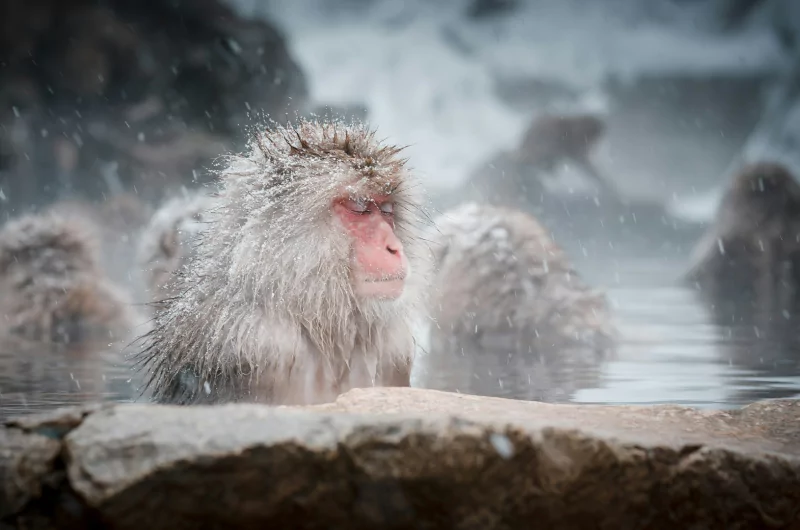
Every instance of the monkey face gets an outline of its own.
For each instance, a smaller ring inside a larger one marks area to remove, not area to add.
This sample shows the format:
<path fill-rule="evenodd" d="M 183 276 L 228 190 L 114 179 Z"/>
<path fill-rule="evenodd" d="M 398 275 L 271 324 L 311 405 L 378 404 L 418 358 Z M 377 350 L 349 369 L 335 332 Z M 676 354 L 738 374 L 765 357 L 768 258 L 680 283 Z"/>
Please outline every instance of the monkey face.
<path fill-rule="evenodd" d="M 351 265 L 354 294 L 363 298 L 390 299 L 399 298 L 403 293 L 406 277 L 409 271 L 409 265 L 401 242 L 394 232 L 394 202 L 387 196 L 376 195 L 368 197 L 342 199 L 335 202 L 333 208 L 334 216 L 341 224 L 351 241 Z"/>

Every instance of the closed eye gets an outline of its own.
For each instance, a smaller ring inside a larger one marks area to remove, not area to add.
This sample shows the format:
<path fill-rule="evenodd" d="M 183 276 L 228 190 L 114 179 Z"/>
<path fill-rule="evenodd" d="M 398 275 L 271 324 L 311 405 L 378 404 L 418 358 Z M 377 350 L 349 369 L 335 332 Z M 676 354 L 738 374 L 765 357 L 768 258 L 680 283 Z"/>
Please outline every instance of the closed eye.
<path fill-rule="evenodd" d="M 360 199 L 352 200 L 354 199 L 349 199 L 344 202 L 344 206 L 349 210 L 355 213 L 361 214 L 365 214 L 369 213 L 368 206 L 366 200 Z"/>
<path fill-rule="evenodd" d="M 393 214 L 394 208 L 394 203 L 390 202 L 383 202 L 379 207 L 380 211 L 385 214 Z"/>

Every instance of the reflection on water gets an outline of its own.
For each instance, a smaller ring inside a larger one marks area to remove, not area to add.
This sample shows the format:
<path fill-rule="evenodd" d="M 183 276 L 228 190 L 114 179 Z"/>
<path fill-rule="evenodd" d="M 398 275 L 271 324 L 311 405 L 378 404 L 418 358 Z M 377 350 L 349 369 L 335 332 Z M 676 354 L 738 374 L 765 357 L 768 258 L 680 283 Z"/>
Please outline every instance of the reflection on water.
<path fill-rule="evenodd" d="M 660 256 L 652 259 L 630 258 L 598 261 L 587 259 L 577 265 L 588 282 L 597 285 L 606 285 L 621 336 L 617 358 L 601 366 L 585 363 L 577 370 L 574 361 L 568 367 L 525 365 L 503 353 L 474 355 L 464 354 L 473 371 L 472 380 L 465 378 L 458 359 L 442 360 L 440 355 L 422 356 L 415 372 L 416 385 L 511 398 L 615 404 L 647 404 L 668 403 L 715 408 L 731 408 L 761 399 L 800 396 L 800 348 L 782 345 L 765 337 L 759 337 L 752 330 L 718 326 L 690 289 L 678 284 L 678 275 L 685 265 L 684 257 Z"/>
<path fill-rule="evenodd" d="M 609 285 L 609 295 L 616 309 L 620 329 L 624 338 L 618 360 L 609 364 L 604 372 L 602 387 L 580 391 L 575 396 L 575 401 L 613 403 L 677 403 L 705 407 L 724 408 L 743 405 L 761 399 L 800 396 L 800 350 L 755 333 L 750 325 L 740 328 L 716 325 L 713 316 L 699 303 L 693 291 L 677 284 L 677 276 L 685 267 L 685 259 L 661 257 L 653 260 L 628 260 L 614 273 L 619 283 Z"/>
<path fill-rule="evenodd" d="M 119 344 L 89 344 L 79 347 L 26 343 L 4 340 L 0 345 L 0 418 L 56 408 L 61 406 L 100 401 L 130 401 L 135 395 L 135 384 L 130 371 L 122 361 Z"/>
<path fill-rule="evenodd" d="M 501 354 L 493 356 L 458 353 L 459 358 L 445 359 L 435 363 L 423 355 L 416 364 L 413 385 L 439 388 L 454 387 L 463 392 L 524 399 L 619 404 L 675 403 L 703 407 L 728 408 L 767 398 L 800 397 L 800 348 L 782 346 L 753 332 L 715 325 L 705 308 L 698 303 L 692 291 L 677 284 L 677 277 L 685 262 L 682 257 L 634 258 L 596 261 L 590 256 L 575 264 L 590 284 L 606 285 L 622 337 L 617 359 L 599 366 L 575 356 L 566 356 L 565 362 L 544 364 L 539 360 Z M 138 395 L 138 380 L 122 360 L 121 347 L 102 344 L 70 349 L 26 345 L 4 341 L 0 345 L 0 417 L 97 400 L 129 401 Z"/>

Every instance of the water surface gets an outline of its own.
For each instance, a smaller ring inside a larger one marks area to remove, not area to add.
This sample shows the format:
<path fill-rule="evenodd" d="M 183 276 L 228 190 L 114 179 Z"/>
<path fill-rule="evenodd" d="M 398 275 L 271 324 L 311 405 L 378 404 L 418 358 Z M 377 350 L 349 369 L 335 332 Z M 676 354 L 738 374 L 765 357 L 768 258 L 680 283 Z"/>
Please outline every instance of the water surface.
<path fill-rule="evenodd" d="M 527 364 L 508 355 L 464 352 L 472 361 L 472 381 L 468 383 L 452 367 L 442 366 L 422 356 L 415 372 L 417 385 L 460 391 L 459 385 L 469 386 L 466 392 L 513 398 L 607 404 L 678 404 L 706 408 L 736 408 L 760 399 L 800 397 L 800 349 L 758 335 L 752 328 L 740 329 L 735 326 L 719 326 L 691 288 L 680 283 L 680 272 L 686 268 L 686 252 L 662 252 L 657 257 L 645 258 L 628 255 L 622 258 L 584 256 L 576 266 L 591 285 L 605 285 L 621 338 L 616 358 L 603 364 L 544 368 L 533 362 Z M 449 358 L 444 364 L 458 364 Z"/>
<path fill-rule="evenodd" d="M 649 404 L 668 403 L 710 408 L 737 407 L 759 399 L 800 396 L 800 354 L 796 348 L 789 348 L 752 333 L 738 333 L 735 328 L 717 326 L 690 288 L 681 285 L 677 278 L 685 263 L 685 256 L 665 253 L 656 257 L 595 258 L 591 255 L 583 256 L 576 264 L 584 278 L 592 285 L 605 285 L 622 336 L 617 359 L 598 366 L 574 364 L 554 370 L 550 366 L 545 369 L 526 359 L 511 359 L 501 356 L 472 359 L 479 393 L 512 398 L 611 404 Z M 129 401 L 138 398 L 139 380 L 124 361 L 119 345 L 98 344 L 70 349 L 4 342 L 0 347 L 0 415 L 5 416 L 96 400 Z M 434 386 L 452 382 L 456 370 L 449 366 L 438 367 L 435 374 L 424 356 L 418 360 L 414 378 L 415 386 Z"/>

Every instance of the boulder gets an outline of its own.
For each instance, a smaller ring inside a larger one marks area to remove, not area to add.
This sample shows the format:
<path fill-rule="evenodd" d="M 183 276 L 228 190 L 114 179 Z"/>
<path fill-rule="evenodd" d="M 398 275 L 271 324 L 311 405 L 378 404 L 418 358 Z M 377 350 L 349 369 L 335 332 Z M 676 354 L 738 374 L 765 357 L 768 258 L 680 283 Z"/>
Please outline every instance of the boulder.
<path fill-rule="evenodd" d="M 85 508 L 84 504 L 65 483 L 65 473 L 62 456 L 62 439 L 65 434 L 79 425 L 85 416 L 94 411 L 100 410 L 107 405 L 92 404 L 84 406 L 60 409 L 7 421 L 0 430 L 0 528 L 82 528 L 93 522 L 93 513 Z"/>
<path fill-rule="evenodd" d="M 544 404 L 413 389 L 361 389 L 343 394 L 335 403 L 303 409 L 243 404 L 203 407 L 181 407 L 138 404 L 107 406 L 90 412 L 63 438 L 59 463 L 67 470 L 61 489 L 80 501 L 87 519 L 98 528 L 472 528 L 799 528 L 800 516 L 800 401 L 760 402 L 738 411 L 708 411 L 672 406 L 641 407 Z M 23 448 L 8 442 L 10 436 L 36 436 L 15 423 L 1 434 L 3 456 Z M 10 489 L 6 479 L 2 494 L 7 499 Z M 70 412 L 73 424 L 83 413 Z M 3 522 L 19 525 L 13 515 Z"/>
<path fill-rule="evenodd" d="M 54 469 L 56 459 L 61 449 L 59 440 L 39 434 L 29 433 L 13 428 L 0 430 L 0 479 L 2 487 L 0 491 L 0 518 L 19 512 L 28 502 L 41 496 L 44 486 Z"/>

